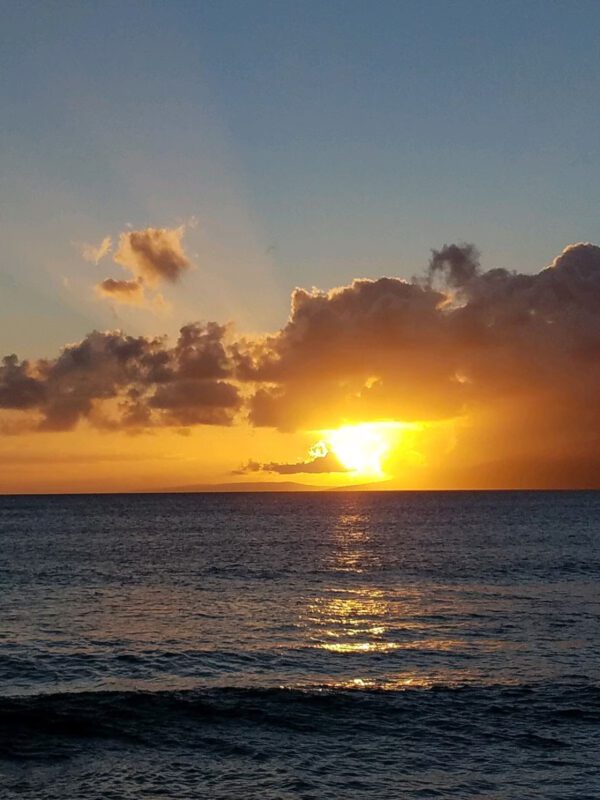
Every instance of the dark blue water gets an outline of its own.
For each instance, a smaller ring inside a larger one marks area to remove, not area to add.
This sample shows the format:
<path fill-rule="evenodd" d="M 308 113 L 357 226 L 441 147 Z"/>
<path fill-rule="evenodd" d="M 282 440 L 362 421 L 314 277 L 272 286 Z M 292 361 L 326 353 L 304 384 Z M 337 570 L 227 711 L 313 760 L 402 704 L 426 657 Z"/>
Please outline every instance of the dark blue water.
<path fill-rule="evenodd" d="M 600 798 L 600 493 L 542 493 L 346 493 L 275 495 L 163 495 L 0 498 L 0 798 L 409 798 Z"/>

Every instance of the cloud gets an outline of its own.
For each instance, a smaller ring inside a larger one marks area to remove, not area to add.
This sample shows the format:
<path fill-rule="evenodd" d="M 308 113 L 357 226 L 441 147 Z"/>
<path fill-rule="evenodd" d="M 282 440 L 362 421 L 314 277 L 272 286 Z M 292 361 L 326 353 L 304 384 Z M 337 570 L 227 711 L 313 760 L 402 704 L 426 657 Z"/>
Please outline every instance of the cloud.
<path fill-rule="evenodd" d="M 428 281 L 410 283 L 396 278 L 362 279 L 330 292 L 294 290 L 289 322 L 278 332 L 259 341 L 240 344 L 237 355 L 238 372 L 244 379 L 257 383 L 249 405 L 250 420 L 256 425 L 274 426 L 283 430 L 334 426 L 345 420 L 392 419 L 414 420 L 448 418 L 481 404 L 529 398 L 573 399 L 583 384 L 589 390 L 596 385 L 600 342 L 600 247 L 581 243 L 568 248 L 548 268 L 533 276 L 496 269 L 481 273 L 475 249 L 471 245 L 446 247 L 433 253 L 428 278 L 434 273 L 443 285 L 435 290 Z"/>
<path fill-rule="evenodd" d="M 183 378 L 190 379 L 222 378 L 231 375 L 233 366 L 229 350 L 225 343 L 228 327 L 214 322 L 203 323 L 191 323 L 181 328 L 177 348 L 177 356 L 179 373 Z"/>
<path fill-rule="evenodd" d="M 118 280 L 111 278 L 107 278 L 97 285 L 96 289 L 100 295 L 112 298 L 121 303 L 135 305 L 143 305 L 145 301 L 144 289 L 142 284 L 136 280 Z"/>
<path fill-rule="evenodd" d="M 317 456 L 309 460 L 295 463 L 280 463 L 276 462 L 262 463 L 254 461 L 250 461 L 239 469 L 234 471 L 234 474 L 243 474 L 259 472 L 267 472 L 281 474 L 310 474 L 339 473 L 348 472 L 349 470 L 341 464 L 338 458 L 331 451 L 323 455 Z"/>
<path fill-rule="evenodd" d="M 428 280 L 429 286 L 437 273 L 442 273 L 445 277 L 448 286 L 454 288 L 463 286 L 476 276 L 480 270 L 479 253 L 473 245 L 469 244 L 458 245 L 457 244 L 446 245 L 439 251 L 433 250 L 428 269 Z"/>
<path fill-rule="evenodd" d="M 124 232 L 120 235 L 118 248 L 114 255 L 114 261 L 128 270 L 139 279 L 151 286 L 155 286 L 163 282 L 176 283 L 191 264 L 185 253 L 181 242 L 184 232 L 184 226 L 176 228 L 148 228 L 141 230 Z"/>
<path fill-rule="evenodd" d="M 94 332 L 51 359 L 28 363 L 9 355 L 0 369 L 0 406 L 27 415 L 42 429 L 69 429 L 83 419 L 98 427 L 143 429 L 160 425 L 229 424 L 246 419 L 251 425 L 290 430 L 315 430 L 375 420 L 459 422 L 452 448 L 431 449 L 432 467 L 447 475 L 476 474 L 480 463 L 503 475 L 498 464 L 511 464 L 515 475 L 537 463 L 553 463 L 556 475 L 562 463 L 600 464 L 600 289 L 600 247 L 586 242 L 568 246 L 549 266 L 534 274 L 482 268 L 479 255 L 472 245 L 448 245 L 434 251 L 421 279 L 407 281 L 392 277 L 361 279 L 329 291 L 295 289 L 288 322 L 279 330 L 261 337 L 244 337 L 215 322 L 186 325 L 173 346 L 163 338 L 130 337 L 120 332 Z M 119 256 L 136 277 L 130 283 L 176 279 L 188 266 L 180 248 L 182 229 L 150 229 L 121 235 Z M 283 472 L 319 470 L 329 464 L 311 462 L 260 464 L 257 468 Z"/>
<path fill-rule="evenodd" d="M 0 408 L 23 410 L 33 408 L 44 401 L 44 384 L 33 376 L 29 362 L 25 361 L 20 362 L 15 354 L 3 357 L 0 369 Z"/>
<path fill-rule="evenodd" d="M 15 355 L 6 357 L 0 370 L 0 408 L 25 410 L 34 413 L 30 427 L 48 431 L 70 430 L 84 419 L 99 428 L 111 429 L 200 424 L 230 425 L 242 403 L 237 386 L 229 380 L 232 370 L 223 341 L 227 328 L 213 323 L 202 325 L 198 323 L 182 328 L 176 344 L 171 348 L 164 337 L 132 337 L 117 331 L 91 333 L 78 343 L 66 346 L 56 358 L 33 363 L 19 362 Z"/>
<path fill-rule="evenodd" d="M 95 286 L 96 290 L 99 295 L 119 303 L 157 309 L 164 308 L 165 304 L 164 298 L 156 290 L 161 283 L 176 283 L 191 266 L 182 244 L 185 227 L 181 226 L 177 228 L 148 228 L 141 230 L 131 230 L 121 233 L 113 261 L 133 274 L 133 279 L 125 280 L 108 277 Z M 110 237 L 106 237 L 98 248 L 85 244 L 83 251 L 84 258 L 97 264 L 101 258 L 112 249 L 112 241 Z"/>
<path fill-rule="evenodd" d="M 82 255 L 84 259 L 97 265 L 112 249 L 112 239 L 109 235 L 103 238 L 100 244 L 96 246 L 86 243 L 83 244 L 81 248 Z"/>
<path fill-rule="evenodd" d="M 215 380 L 179 379 L 158 387 L 149 400 L 149 408 L 162 410 L 170 424 L 179 425 L 210 424 L 228 424 L 230 412 L 236 410 L 239 405 L 239 394 L 235 386 L 227 382 Z"/>
<path fill-rule="evenodd" d="M 250 401 L 250 417 L 253 424 L 273 426 L 283 429 L 333 427 L 346 419 L 359 421 L 375 418 L 416 419 L 423 415 L 437 417 L 451 413 L 456 406 L 454 386 L 449 385 L 446 393 L 433 392 L 451 371 L 444 336 L 445 319 L 438 309 L 444 299 L 443 295 L 426 287 L 393 278 L 375 280 L 360 279 L 345 287 L 328 292 L 297 290 L 293 293 L 290 320 L 282 330 L 260 342 L 241 347 L 238 360 L 240 374 L 260 384 Z"/>

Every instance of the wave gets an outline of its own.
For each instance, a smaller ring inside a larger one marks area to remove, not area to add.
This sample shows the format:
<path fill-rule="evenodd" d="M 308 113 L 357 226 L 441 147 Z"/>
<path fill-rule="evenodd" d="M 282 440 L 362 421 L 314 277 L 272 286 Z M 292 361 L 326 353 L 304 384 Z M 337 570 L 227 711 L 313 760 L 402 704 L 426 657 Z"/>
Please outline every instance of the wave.
<path fill-rule="evenodd" d="M 336 689 L 316 687 L 308 689 L 277 688 L 251 689 L 228 688 L 178 691 L 86 691 L 0 699 L 0 758 L 7 760 L 67 757 L 105 740 L 133 746 L 178 745 L 209 746 L 216 732 L 229 732 L 229 746 L 237 747 L 256 734 L 275 737 L 298 733 L 346 739 L 358 736 L 387 737 L 399 747 L 403 740 L 418 741 L 434 737 L 477 742 L 488 739 L 509 740 L 526 748 L 555 750 L 569 746 L 574 738 L 592 736 L 600 721 L 600 686 L 548 686 L 440 687 L 397 690 Z"/>

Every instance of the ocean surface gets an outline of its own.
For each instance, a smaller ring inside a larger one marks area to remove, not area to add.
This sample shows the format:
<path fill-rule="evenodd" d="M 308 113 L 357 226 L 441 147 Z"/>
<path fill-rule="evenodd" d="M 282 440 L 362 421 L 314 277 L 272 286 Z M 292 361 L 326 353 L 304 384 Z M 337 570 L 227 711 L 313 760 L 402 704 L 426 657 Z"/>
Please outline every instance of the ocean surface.
<path fill-rule="evenodd" d="M 0 497 L 0 797 L 72 800 L 148 798 L 209 799 L 448 798 L 577 800 L 600 799 L 600 492 L 363 493 Z"/>

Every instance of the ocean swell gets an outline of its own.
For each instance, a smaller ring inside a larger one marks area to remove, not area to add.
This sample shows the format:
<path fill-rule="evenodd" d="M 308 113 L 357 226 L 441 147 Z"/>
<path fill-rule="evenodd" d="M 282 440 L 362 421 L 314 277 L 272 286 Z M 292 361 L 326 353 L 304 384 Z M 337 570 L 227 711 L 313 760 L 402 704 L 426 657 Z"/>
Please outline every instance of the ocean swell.
<path fill-rule="evenodd" d="M 129 691 L 78 692 L 0 699 L 0 759 L 44 758 L 71 755 L 102 739 L 148 747 L 173 743 L 199 746 L 210 730 L 231 731 L 241 742 L 256 732 L 275 735 L 294 731 L 341 739 L 356 736 L 382 737 L 411 744 L 430 741 L 432 737 L 450 744 L 487 741 L 536 748 L 566 748 L 589 735 L 600 722 L 600 688 L 587 686 L 573 687 L 560 686 L 524 687 L 501 687 L 422 688 L 397 691 L 319 688 L 305 689 L 224 689 L 145 692 Z"/>

